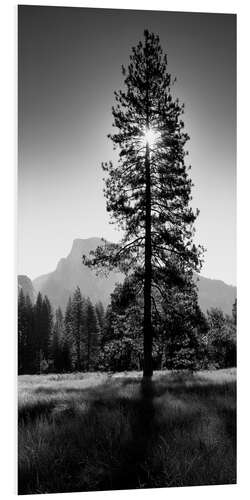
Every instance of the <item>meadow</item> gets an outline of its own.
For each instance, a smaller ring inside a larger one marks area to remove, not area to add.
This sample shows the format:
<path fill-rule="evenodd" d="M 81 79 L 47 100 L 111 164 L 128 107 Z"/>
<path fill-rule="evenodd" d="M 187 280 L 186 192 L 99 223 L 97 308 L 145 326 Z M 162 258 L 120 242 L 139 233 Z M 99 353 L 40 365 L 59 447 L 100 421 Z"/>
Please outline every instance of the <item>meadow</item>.
<path fill-rule="evenodd" d="M 142 383 L 142 374 L 137 372 L 114 374 L 88 373 L 36 375 L 19 375 L 18 446 L 18 494 L 92 491 L 120 489 L 226 484 L 236 483 L 236 369 L 193 372 L 155 372 L 151 383 Z"/>

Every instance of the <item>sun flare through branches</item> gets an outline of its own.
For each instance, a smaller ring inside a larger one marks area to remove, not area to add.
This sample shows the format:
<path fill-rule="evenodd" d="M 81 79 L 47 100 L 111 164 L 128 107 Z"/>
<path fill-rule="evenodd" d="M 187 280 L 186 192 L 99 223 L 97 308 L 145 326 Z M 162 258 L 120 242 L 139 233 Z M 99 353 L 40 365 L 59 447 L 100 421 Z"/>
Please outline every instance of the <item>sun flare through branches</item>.
<path fill-rule="evenodd" d="M 150 127 L 146 127 L 143 133 L 141 142 L 142 140 L 143 145 L 147 145 L 148 144 L 151 149 L 157 142 L 160 137 L 160 133 L 154 129 Z"/>

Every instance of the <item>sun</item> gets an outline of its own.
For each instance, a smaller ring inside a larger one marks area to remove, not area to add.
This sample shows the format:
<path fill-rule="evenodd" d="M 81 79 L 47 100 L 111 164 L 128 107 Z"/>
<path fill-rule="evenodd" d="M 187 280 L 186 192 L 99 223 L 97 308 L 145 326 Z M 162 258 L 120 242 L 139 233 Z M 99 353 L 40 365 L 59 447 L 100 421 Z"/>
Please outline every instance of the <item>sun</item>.
<path fill-rule="evenodd" d="M 160 135 L 158 131 L 157 133 L 154 129 L 150 128 L 146 128 L 143 135 L 143 141 L 144 143 L 149 145 L 149 147 L 153 147 L 153 146 L 156 142 Z"/>

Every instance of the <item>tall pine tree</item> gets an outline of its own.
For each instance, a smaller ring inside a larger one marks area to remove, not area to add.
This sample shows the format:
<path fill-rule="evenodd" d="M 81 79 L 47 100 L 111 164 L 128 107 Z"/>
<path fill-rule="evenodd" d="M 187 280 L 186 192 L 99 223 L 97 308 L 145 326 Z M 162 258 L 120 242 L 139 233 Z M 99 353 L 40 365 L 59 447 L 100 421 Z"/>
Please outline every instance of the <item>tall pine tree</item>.
<path fill-rule="evenodd" d="M 100 329 L 101 339 L 102 342 L 104 332 L 105 320 L 105 311 L 103 305 L 101 301 L 98 301 L 95 306 L 95 309 L 99 325 Z"/>
<path fill-rule="evenodd" d="M 169 287 L 177 275 L 184 281 L 191 278 L 193 271 L 200 271 L 202 248 L 193 245 L 194 225 L 198 212 L 194 213 L 190 206 L 192 183 L 187 174 L 185 145 L 189 137 L 184 131 L 182 116 L 184 110 L 178 99 L 174 99 L 171 92 L 173 81 L 167 70 L 167 56 L 163 54 L 159 41 L 159 37 L 145 30 L 143 41 L 133 48 L 128 68 L 123 70 L 125 89 L 115 93 L 116 105 L 112 110 L 116 132 L 109 136 L 120 153 L 117 166 L 111 162 L 103 164 L 103 169 L 107 175 L 105 193 L 107 204 L 107 209 L 111 216 L 111 221 L 117 224 L 124 234 L 121 244 L 106 244 L 97 248 L 89 259 L 83 258 L 89 265 L 97 268 L 118 269 L 128 274 L 133 268 L 138 280 L 142 282 L 144 291 L 144 377 L 150 377 L 153 371 L 152 360 L 152 344 L 153 340 L 151 303 L 153 287 L 163 290 L 168 283 Z"/>
<path fill-rule="evenodd" d="M 25 373 L 33 373 L 35 369 L 34 363 L 35 355 L 34 331 L 34 308 L 29 295 L 26 295 L 25 303 L 26 307 L 26 321 L 27 319 L 26 325 L 27 329 L 26 334 L 26 339 L 25 358 L 24 362 L 25 366 Z"/>
<path fill-rule="evenodd" d="M 43 334 L 43 298 L 41 293 L 39 292 L 37 296 L 37 299 L 34 308 L 34 349 L 35 353 L 34 360 L 35 370 L 36 372 L 40 372 L 40 364 L 42 357 L 42 350 L 41 350 Z"/>
<path fill-rule="evenodd" d="M 24 360 L 25 356 L 25 349 L 27 330 L 27 326 L 26 307 L 25 298 L 22 287 L 18 295 L 18 373 L 20 374 L 25 373 L 25 364 Z"/>
<path fill-rule="evenodd" d="M 100 350 L 101 344 L 101 332 L 96 310 L 92 303 L 89 297 L 86 302 L 86 330 L 85 335 L 86 341 L 85 346 L 86 366 L 86 370 L 90 371 L 96 368 L 97 366 L 98 355 Z"/>
<path fill-rule="evenodd" d="M 70 296 L 67 303 L 64 318 L 64 344 L 67 362 L 66 363 L 67 368 L 64 368 L 68 371 L 69 371 L 73 368 L 74 364 L 74 355 L 73 334 L 73 328 L 72 307 L 72 301 L 71 296 Z"/>
<path fill-rule="evenodd" d="M 63 340 L 64 328 L 63 315 L 60 306 L 55 312 L 55 319 L 51 338 L 50 347 L 50 357 L 53 362 L 53 367 L 56 372 L 63 371 L 64 367 L 63 352 Z"/>
<path fill-rule="evenodd" d="M 74 343 L 74 347 L 75 359 L 74 364 L 75 368 L 79 371 L 84 368 L 83 365 L 83 351 L 82 347 L 84 325 L 85 321 L 84 308 L 84 303 L 82 295 L 78 285 L 72 297 L 71 314 L 71 318 L 72 334 Z"/>
<path fill-rule="evenodd" d="M 36 367 L 36 371 L 40 371 L 41 367 L 41 364 L 43 360 L 47 362 L 49 357 L 49 345 L 52 332 L 53 324 L 53 314 L 50 302 L 47 296 L 43 297 L 39 291 L 37 298 L 36 303 L 34 307 L 34 345 L 35 355 L 34 362 Z"/>
<path fill-rule="evenodd" d="M 53 314 L 51 305 L 49 300 L 46 294 L 43 300 L 42 311 L 42 335 L 40 348 L 41 348 L 43 358 L 47 360 L 48 360 L 49 354 L 49 344 L 53 329 Z"/>

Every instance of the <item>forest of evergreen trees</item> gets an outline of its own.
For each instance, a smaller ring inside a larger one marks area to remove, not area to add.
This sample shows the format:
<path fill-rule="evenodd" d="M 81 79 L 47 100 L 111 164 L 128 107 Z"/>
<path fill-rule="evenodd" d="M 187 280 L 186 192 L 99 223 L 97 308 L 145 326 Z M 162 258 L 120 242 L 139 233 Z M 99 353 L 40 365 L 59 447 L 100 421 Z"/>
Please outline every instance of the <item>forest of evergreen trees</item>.
<path fill-rule="evenodd" d="M 34 304 L 20 289 L 18 299 L 18 374 L 83 371 L 108 371 L 141 370 L 143 366 L 143 301 L 132 278 L 127 278 L 122 285 L 117 285 L 111 297 L 111 301 L 105 312 L 101 301 L 94 305 L 89 298 L 84 298 L 78 286 L 69 299 L 64 314 L 59 307 L 53 312 L 49 299 L 39 293 Z M 231 316 L 225 315 L 220 309 L 212 308 L 204 315 L 199 308 L 195 291 L 186 293 L 175 292 L 168 303 L 154 301 L 155 306 L 152 319 L 154 329 L 153 352 L 154 369 L 189 369 L 220 368 L 236 366 L 236 301 L 233 307 Z"/>
<path fill-rule="evenodd" d="M 49 299 L 39 293 L 35 305 L 32 304 L 28 295 L 25 296 L 21 288 L 18 299 L 18 373 L 41 373 L 51 371 L 57 372 L 80 371 L 90 371 L 98 368 L 98 358 L 100 351 L 104 319 L 104 308 L 100 302 L 94 306 L 89 298 L 85 299 L 82 295 L 79 287 L 77 287 L 71 298 L 70 296 L 64 315 L 60 307 L 53 312 Z"/>

